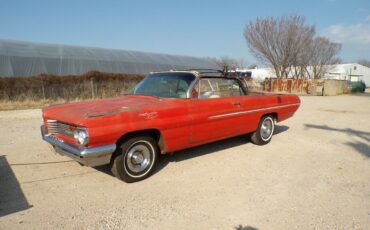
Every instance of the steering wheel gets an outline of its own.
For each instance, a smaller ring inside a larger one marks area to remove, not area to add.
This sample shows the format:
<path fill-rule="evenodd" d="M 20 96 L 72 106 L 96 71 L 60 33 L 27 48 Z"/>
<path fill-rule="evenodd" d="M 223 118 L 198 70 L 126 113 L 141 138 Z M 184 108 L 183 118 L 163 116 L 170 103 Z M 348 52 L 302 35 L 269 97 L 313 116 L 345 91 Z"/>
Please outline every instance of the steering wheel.
<path fill-rule="evenodd" d="M 183 89 L 177 89 L 176 93 L 179 97 L 180 98 L 186 98 L 186 91 Z"/>

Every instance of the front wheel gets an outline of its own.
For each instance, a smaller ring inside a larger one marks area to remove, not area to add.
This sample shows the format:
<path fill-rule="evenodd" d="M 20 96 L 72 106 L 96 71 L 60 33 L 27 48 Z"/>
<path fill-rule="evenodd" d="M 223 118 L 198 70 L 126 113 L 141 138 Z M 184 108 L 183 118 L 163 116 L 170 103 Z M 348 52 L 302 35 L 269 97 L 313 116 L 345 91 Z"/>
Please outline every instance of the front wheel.
<path fill-rule="evenodd" d="M 252 134 L 251 139 L 252 142 L 257 145 L 264 145 L 270 142 L 271 141 L 274 130 L 274 120 L 273 116 L 269 115 L 261 118 L 259 125 L 256 131 Z"/>
<path fill-rule="evenodd" d="M 117 150 L 116 156 L 113 160 L 111 168 L 113 175 L 122 180 L 129 183 L 136 182 L 144 179 L 150 175 L 153 170 L 157 160 L 158 156 L 158 145 L 152 137 L 146 136 L 137 136 L 130 139 L 122 143 Z"/>

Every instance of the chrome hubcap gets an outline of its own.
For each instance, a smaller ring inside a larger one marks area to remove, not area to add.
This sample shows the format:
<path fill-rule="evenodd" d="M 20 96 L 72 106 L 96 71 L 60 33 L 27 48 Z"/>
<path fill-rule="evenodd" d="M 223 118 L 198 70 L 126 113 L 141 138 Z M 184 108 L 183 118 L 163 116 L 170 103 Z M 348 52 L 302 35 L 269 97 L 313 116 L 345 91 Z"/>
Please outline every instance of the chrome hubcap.
<path fill-rule="evenodd" d="M 150 156 L 151 156 L 149 148 L 146 145 L 142 144 L 137 144 L 130 149 L 127 155 L 126 161 L 128 169 L 133 172 L 138 173 L 143 171 L 147 168 L 150 163 Z"/>
<path fill-rule="evenodd" d="M 261 129 L 261 133 L 262 139 L 267 140 L 270 138 L 273 130 L 273 125 L 271 120 L 269 119 L 265 119 L 262 124 Z"/>

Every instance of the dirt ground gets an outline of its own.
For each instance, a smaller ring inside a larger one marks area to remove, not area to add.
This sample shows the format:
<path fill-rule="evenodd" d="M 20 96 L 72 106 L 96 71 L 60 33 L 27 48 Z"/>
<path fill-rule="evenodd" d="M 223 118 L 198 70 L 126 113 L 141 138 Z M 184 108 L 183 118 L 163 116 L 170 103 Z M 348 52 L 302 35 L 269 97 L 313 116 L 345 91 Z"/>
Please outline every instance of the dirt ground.
<path fill-rule="evenodd" d="M 40 138 L 39 126 L 41 122 L 41 110 L 3 111 L 0 115 L 0 229 L 176 229 L 370 229 L 370 92 L 361 96 L 349 95 L 330 97 L 301 96 L 302 106 L 294 117 L 279 124 L 271 143 L 266 146 L 255 146 L 243 136 L 163 156 L 154 175 L 140 183 L 126 184 L 113 177 L 107 167 L 93 168 L 83 167 L 67 158 L 54 154 Z"/>

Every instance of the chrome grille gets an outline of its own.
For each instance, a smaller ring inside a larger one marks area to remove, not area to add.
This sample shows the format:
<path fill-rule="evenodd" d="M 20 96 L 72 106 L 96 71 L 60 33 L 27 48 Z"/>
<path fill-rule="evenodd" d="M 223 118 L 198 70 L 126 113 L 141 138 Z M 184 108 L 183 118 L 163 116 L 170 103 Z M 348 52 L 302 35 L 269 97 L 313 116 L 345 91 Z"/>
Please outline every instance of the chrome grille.
<path fill-rule="evenodd" d="M 71 129 L 70 131 L 70 125 L 60 122 L 56 120 L 47 120 L 47 125 L 48 133 L 51 134 L 60 134 L 65 135 L 70 137 L 74 137 L 74 133 Z"/>

